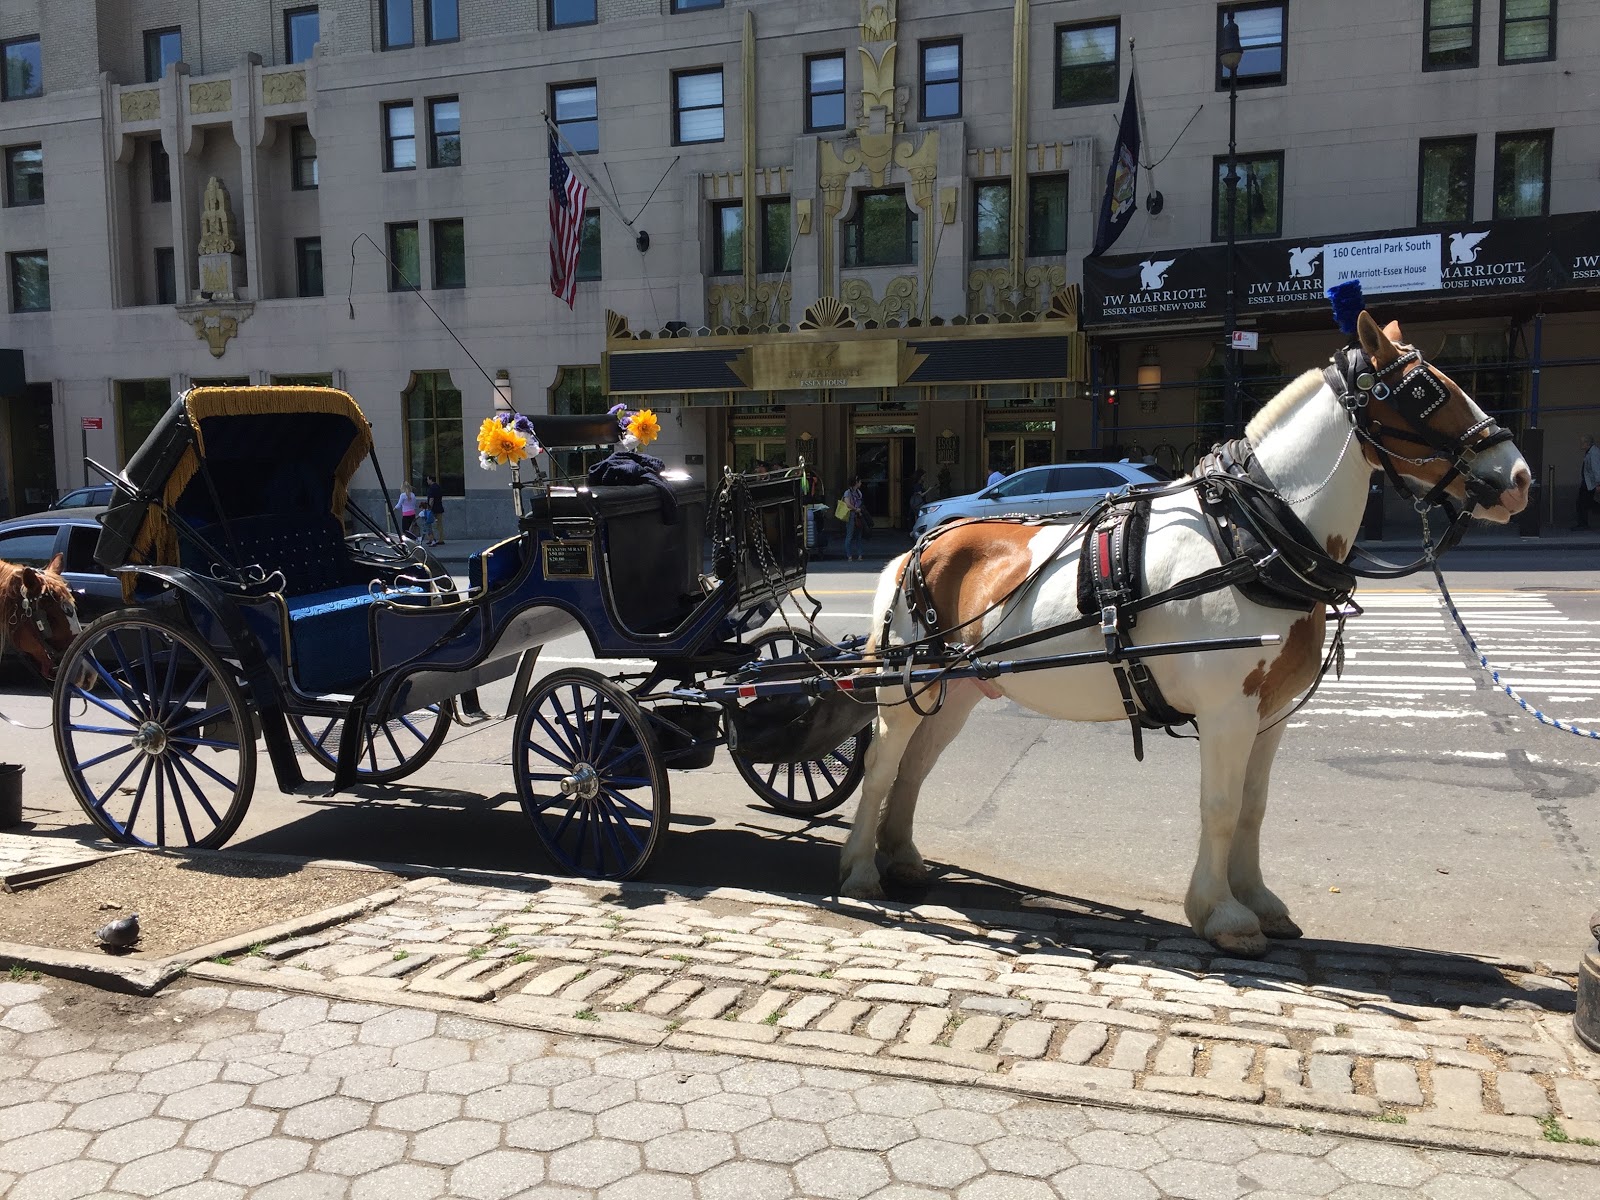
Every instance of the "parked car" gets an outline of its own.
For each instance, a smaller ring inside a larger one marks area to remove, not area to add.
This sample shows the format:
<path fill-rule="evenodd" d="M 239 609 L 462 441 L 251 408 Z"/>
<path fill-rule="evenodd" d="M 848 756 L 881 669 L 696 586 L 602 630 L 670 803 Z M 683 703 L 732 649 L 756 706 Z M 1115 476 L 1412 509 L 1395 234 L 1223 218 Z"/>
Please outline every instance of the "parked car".
<path fill-rule="evenodd" d="M 63 556 L 63 575 L 74 593 L 80 621 L 84 624 L 124 605 L 120 581 L 100 569 L 93 559 L 93 552 L 101 527 L 96 518 L 105 511 L 103 507 L 81 507 L 72 509 L 56 509 L 0 521 L 0 561 L 35 567 L 46 567 L 58 552 Z"/>
<path fill-rule="evenodd" d="M 95 484 L 75 489 L 66 493 L 49 507 L 55 510 L 109 505 L 114 490 L 112 484 Z"/>
<path fill-rule="evenodd" d="M 917 537 L 928 529 L 955 519 L 1021 514 L 1038 516 L 1081 513 L 1106 494 L 1131 485 L 1162 482 L 1160 474 L 1145 465 L 1125 461 L 1050 465 L 1023 469 L 976 493 L 924 503 L 911 532 Z"/>

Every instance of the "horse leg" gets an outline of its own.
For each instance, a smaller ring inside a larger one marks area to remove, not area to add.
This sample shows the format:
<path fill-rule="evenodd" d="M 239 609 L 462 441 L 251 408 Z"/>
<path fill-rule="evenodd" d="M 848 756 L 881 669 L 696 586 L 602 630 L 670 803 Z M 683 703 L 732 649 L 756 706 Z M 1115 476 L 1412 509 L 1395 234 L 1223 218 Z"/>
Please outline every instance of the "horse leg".
<path fill-rule="evenodd" d="M 1260 830 L 1267 803 L 1270 770 L 1286 726 L 1281 722 L 1257 735 L 1246 769 L 1241 812 L 1230 853 L 1228 872 L 1230 888 L 1234 895 L 1257 916 L 1263 933 L 1270 938 L 1299 938 L 1303 931 L 1290 917 L 1286 905 L 1263 882 L 1260 866 Z"/>
<path fill-rule="evenodd" d="M 1185 911 L 1196 934 L 1234 955 L 1258 958 L 1268 947 L 1256 915 L 1230 891 L 1228 869 L 1234 838 L 1240 819 L 1247 764 L 1259 724 L 1259 715 L 1251 708 L 1225 710 L 1201 721 L 1201 827 L 1197 859 L 1185 902 Z"/>
<path fill-rule="evenodd" d="M 926 866 L 912 839 L 913 820 L 921 786 L 944 750 L 957 735 L 982 695 L 976 683 L 958 680 L 949 686 L 944 702 L 937 713 L 920 721 L 901 759 L 899 771 L 889 793 L 878 837 L 878 847 L 887 854 L 886 874 L 897 883 L 919 885 L 925 882 L 928 874 Z"/>
<path fill-rule="evenodd" d="M 902 758 L 916 731 L 920 718 L 907 706 L 879 707 L 875 734 L 868 748 L 861 796 L 851 830 L 841 854 L 841 895 L 862 899 L 877 899 L 884 896 L 875 858 L 880 812 L 899 772 Z"/>

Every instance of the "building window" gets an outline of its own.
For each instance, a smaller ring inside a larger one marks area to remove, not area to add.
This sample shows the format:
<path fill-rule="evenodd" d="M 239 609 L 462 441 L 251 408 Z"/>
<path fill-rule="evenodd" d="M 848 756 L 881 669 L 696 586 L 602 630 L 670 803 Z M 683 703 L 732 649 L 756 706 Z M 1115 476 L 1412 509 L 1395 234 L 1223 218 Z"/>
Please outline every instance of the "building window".
<path fill-rule="evenodd" d="M 158 82 L 164 78 L 169 66 L 182 60 L 181 31 L 178 27 L 144 31 L 145 73 L 146 82 Z"/>
<path fill-rule="evenodd" d="M 428 100 L 429 140 L 429 167 L 452 167 L 461 165 L 460 107 L 458 97 L 445 97 Z"/>
<path fill-rule="evenodd" d="M 173 248 L 165 247 L 154 249 L 154 259 L 156 290 L 156 305 L 169 305 L 177 303 L 175 257 Z"/>
<path fill-rule="evenodd" d="M 959 117 L 962 110 L 961 60 L 962 44 L 959 39 L 921 43 L 921 114 L 923 121 Z"/>
<path fill-rule="evenodd" d="M 769 273 L 780 273 L 788 270 L 792 248 L 792 204 L 788 197 L 763 199 L 761 206 L 761 271 Z"/>
<path fill-rule="evenodd" d="M 910 264 L 915 262 L 918 248 L 918 216 L 908 205 L 903 189 L 878 193 L 858 193 L 856 210 L 844 227 L 845 235 L 844 256 L 847 267 L 866 267 Z"/>
<path fill-rule="evenodd" d="M 0 100 L 12 100 L 43 95 L 41 46 L 38 36 L 0 42 L 0 55 L 3 59 L 3 72 L 0 76 Z"/>
<path fill-rule="evenodd" d="M 1555 0 L 1504 0 L 1500 37 L 1500 63 L 1504 64 L 1553 60 L 1556 56 Z"/>
<path fill-rule="evenodd" d="M 563 366 L 558 369 L 556 381 L 548 391 L 548 407 L 551 414 L 596 415 L 605 413 L 612 402 L 605 392 L 602 370 L 599 366 Z M 554 479 L 581 480 L 585 478 L 589 466 L 606 456 L 607 450 L 555 450 L 549 452 Z"/>
<path fill-rule="evenodd" d="M 44 203 L 44 179 L 42 145 L 10 147 L 5 152 L 6 194 L 6 205 L 13 207 L 36 205 Z"/>
<path fill-rule="evenodd" d="M 1067 175 L 1050 175 L 1029 177 L 1028 251 L 1028 256 L 1039 257 L 1065 254 L 1067 245 Z"/>
<path fill-rule="evenodd" d="M 431 225 L 433 261 L 433 286 L 437 289 L 460 289 L 466 287 L 466 273 L 464 231 L 464 221 L 460 219 L 434 220 Z"/>
<path fill-rule="evenodd" d="M 15 313 L 48 311 L 51 307 L 47 251 L 14 252 L 8 255 L 11 292 L 11 310 Z"/>
<path fill-rule="evenodd" d="M 321 237 L 305 237 L 295 239 L 297 295 L 301 297 L 319 297 L 324 295 Z"/>
<path fill-rule="evenodd" d="M 387 50 L 410 48 L 414 45 L 413 0 L 382 0 L 380 8 L 380 32 L 382 49 Z"/>
<path fill-rule="evenodd" d="M 1011 214 L 1011 189 L 1008 181 L 977 182 L 974 186 L 974 209 L 972 258 L 977 259 L 1008 257 L 1009 253 Z"/>
<path fill-rule="evenodd" d="M 172 400 L 170 380 L 165 378 L 143 380 L 117 381 L 115 385 L 117 404 L 117 429 L 121 459 L 124 463 L 142 444 L 171 406 Z"/>
<path fill-rule="evenodd" d="M 387 236 L 389 264 L 389 291 L 408 291 L 420 286 L 420 255 L 418 225 L 414 222 L 391 224 L 387 226 Z"/>
<path fill-rule="evenodd" d="M 718 275 L 730 275 L 741 274 L 744 268 L 744 240 L 743 201 L 729 201 L 712 205 L 713 240 L 712 273 Z"/>
<path fill-rule="evenodd" d="M 550 28 L 557 28 L 593 24 L 597 22 L 597 7 L 596 0 L 548 0 L 548 23 Z"/>
<path fill-rule="evenodd" d="M 1552 130 L 1500 134 L 1496 137 L 1494 180 L 1494 219 L 1548 215 L 1553 135 Z"/>
<path fill-rule="evenodd" d="M 842 53 L 808 57 L 805 61 L 807 100 L 806 127 L 809 132 L 843 129 L 846 124 L 845 75 L 845 58 Z"/>
<path fill-rule="evenodd" d="M 428 44 L 436 44 L 460 41 L 458 0 L 425 0 L 425 23 Z"/>
<path fill-rule="evenodd" d="M 311 58 L 320 36 L 319 10 L 313 6 L 285 10 L 283 17 L 285 57 L 286 62 L 291 64 L 306 61 Z"/>
<path fill-rule="evenodd" d="M 572 150 L 579 153 L 593 153 L 599 150 L 597 94 L 597 86 L 593 82 L 553 87 L 551 91 L 554 123 Z"/>
<path fill-rule="evenodd" d="M 316 190 L 318 186 L 318 166 L 316 142 L 307 126 L 295 126 L 291 134 L 292 184 L 293 190 Z"/>
<path fill-rule="evenodd" d="M 1472 221 L 1476 138 L 1470 135 L 1422 140 L 1420 144 L 1418 208 L 1418 225 L 1465 223 Z"/>
<path fill-rule="evenodd" d="M 162 143 L 158 138 L 149 142 L 149 157 L 151 188 L 151 199 L 153 203 L 166 203 L 171 201 L 170 159 Z"/>
<path fill-rule="evenodd" d="M 1423 69 L 1428 71 L 1471 68 L 1478 66 L 1478 38 L 1479 0 L 1425 0 Z"/>
<path fill-rule="evenodd" d="M 671 12 L 675 14 L 710 9 L 721 8 L 724 0 L 672 0 Z"/>
<path fill-rule="evenodd" d="M 446 496 L 465 496 L 465 450 L 461 392 L 453 385 L 448 371 L 420 371 L 412 373 L 410 384 L 402 395 L 405 417 L 405 460 L 410 481 L 419 486 L 429 475 L 436 479 Z"/>
<path fill-rule="evenodd" d="M 384 166 L 386 171 L 413 170 L 417 164 L 414 105 L 410 102 L 385 104 L 382 108 L 385 134 L 385 155 Z"/>
<path fill-rule="evenodd" d="M 586 210 L 581 230 L 576 275 L 578 282 L 600 280 L 602 271 L 601 248 L 601 218 L 598 210 Z"/>
<path fill-rule="evenodd" d="M 1282 225 L 1283 153 L 1279 151 L 1237 156 L 1238 179 L 1235 197 L 1235 237 L 1240 238 L 1279 237 Z M 1225 155 L 1214 158 L 1213 240 L 1225 240 L 1227 236 L 1228 159 Z"/>
<path fill-rule="evenodd" d="M 1286 5 L 1282 3 L 1248 3 L 1219 7 L 1217 35 L 1220 52 L 1224 28 L 1230 16 L 1237 24 L 1243 54 L 1237 69 L 1237 84 L 1241 88 L 1281 85 L 1286 82 Z M 1218 63 L 1216 90 L 1228 90 L 1229 72 Z"/>
<path fill-rule="evenodd" d="M 1120 68 L 1120 21 L 1057 27 L 1055 107 L 1063 107 L 1111 102 L 1117 100 Z"/>
<path fill-rule="evenodd" d="M 673 77 L 674 95 L 674 137 L 677 144 L 717 142 L 724 139 L 723 74 L 721 67 L 706 70 L 675 73 Z"/>

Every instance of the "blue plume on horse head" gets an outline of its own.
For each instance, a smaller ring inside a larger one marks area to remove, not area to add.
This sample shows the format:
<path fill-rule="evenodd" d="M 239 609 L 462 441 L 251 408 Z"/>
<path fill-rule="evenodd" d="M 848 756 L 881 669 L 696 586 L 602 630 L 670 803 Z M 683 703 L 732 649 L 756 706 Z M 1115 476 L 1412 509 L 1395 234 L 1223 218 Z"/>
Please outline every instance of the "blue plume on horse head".
<path fill-rule="evenodd" d="M 1348 336 L 1355 336 L 1359 314 L 1365 309 L 1364 299 L 1360 279 L 1352 279 L 1327 288 L 1326 294 L 1331 303 L 1335 322 L 1339 329 Z"/>

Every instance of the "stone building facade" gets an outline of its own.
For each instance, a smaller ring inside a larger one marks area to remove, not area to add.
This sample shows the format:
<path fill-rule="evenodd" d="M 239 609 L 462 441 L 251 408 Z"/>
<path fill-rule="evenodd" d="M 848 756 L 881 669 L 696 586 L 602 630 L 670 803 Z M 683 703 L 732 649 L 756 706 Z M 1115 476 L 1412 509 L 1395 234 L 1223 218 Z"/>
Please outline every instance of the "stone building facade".
<path fill-rule="evenodd" d="M 1216 59 L 1224 21 L 1236 19 L 1245 43 L 1235 110 L 1241 173 L 1238 244 L 1298 249 L 1379 234 L 1595 211 L 1600 127 L 1587 93 L 1600 49 L 1600 2 L 1423 4 L 1121 0 L 179 0 L 0 0 L 3 306 L 0 345 L 24 351 L 27 385 L 0 401 L 0 513 L 35 507 L 86 479 L 81 456 L 120 464 L 165 401 L 196 382 L 330 381 L 354 393 L 373 421 L 389 486 L 428 470 L 445 479 L 456 536 L 492 536 L 512 521 L 501 477 L 477 471 L 470 438 L 500 389 L 523 411 L 581 410 L 632 397 L 662 413 L 661 454 L 699 471 L 808 458 L 831 494 L 859 470 L 880 516 L 897 522 L 918 469 L 937 494 L 979 485 L 991 466 L 1134 453 L 1177 466 L 1216 430 L 1224 321 L 1218 310 L 1107 316 L 1104 269 L 1216 251 L 1231 101 Z M 1456 363 L 1510 420 L 1544 428 L 1564 497 L 1579 431 L 1594 424 L 1594 294 L 1570 266 L 1556 288 L 1532 272 L 1523 287 L 1374 297 L 1429 352 Z M 574 307 L 549 291 L 546 112 L 557 117 L 593 210 Z M 1326 307 L 1240 309 L 1261 340 L 1241 361 L 1248 401 L 1331 350 Z M 1136 66 L 1143 115 L 1140 209 L 1107 257 L 1085 269 L 1128 81 Z"/>

